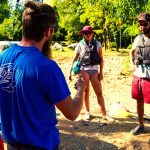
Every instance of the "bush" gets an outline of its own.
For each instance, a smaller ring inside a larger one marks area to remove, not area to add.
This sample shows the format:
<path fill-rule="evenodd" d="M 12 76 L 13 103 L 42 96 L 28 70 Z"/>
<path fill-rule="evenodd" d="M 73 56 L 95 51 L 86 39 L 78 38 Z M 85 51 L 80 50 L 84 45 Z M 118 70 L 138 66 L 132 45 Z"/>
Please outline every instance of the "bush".
<path fill-rule="evenodd" d="M 127 49 L 131 49 L 132 48 L 132 44 L 129 44 L 127 48 Z"/>
<path fill-rule="evenodd" d="M 117 46 L 116 42 L 110 42 L 108 43 L 108 47 L 111 51 L 113 49 L 111 48 L 116 48 Z"/>

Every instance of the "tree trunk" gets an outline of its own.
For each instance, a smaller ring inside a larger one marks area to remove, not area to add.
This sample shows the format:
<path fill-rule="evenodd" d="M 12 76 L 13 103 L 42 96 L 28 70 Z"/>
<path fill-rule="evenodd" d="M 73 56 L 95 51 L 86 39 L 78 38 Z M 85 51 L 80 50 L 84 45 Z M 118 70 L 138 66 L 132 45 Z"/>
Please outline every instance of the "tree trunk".
<path fill-rule="evenodd" d="M 104 48 L 106 52 L 107 48 L 107 37 L 105 36 L 107 36 L 105 27 L 104 30 Z"/>

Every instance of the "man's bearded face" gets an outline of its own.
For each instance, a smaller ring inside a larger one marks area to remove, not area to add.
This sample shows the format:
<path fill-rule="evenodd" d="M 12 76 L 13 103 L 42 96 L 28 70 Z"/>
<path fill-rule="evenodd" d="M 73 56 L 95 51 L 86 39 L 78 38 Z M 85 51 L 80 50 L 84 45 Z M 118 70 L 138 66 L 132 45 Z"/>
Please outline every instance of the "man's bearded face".
<path fill-rule="evenodd" d="M 146 21 L 140 21 L 138 25 L 140 30 L 143 34 L 146 34 L 150 32 L 150 22 Z"/>
<path fill-rule="evenodd" d="M 49 58 L 51 58 L 51 48 L 50 47 L 51 43 L 51 39 L 50 39 L 46 41 L 43 46 L 42 50 L 42 54 Z"/>

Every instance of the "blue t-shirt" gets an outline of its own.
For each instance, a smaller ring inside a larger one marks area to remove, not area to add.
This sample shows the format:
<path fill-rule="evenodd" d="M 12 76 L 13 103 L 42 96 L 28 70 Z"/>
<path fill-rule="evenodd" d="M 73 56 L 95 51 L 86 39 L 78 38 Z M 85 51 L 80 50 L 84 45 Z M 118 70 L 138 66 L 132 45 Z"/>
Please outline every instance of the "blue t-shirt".
<path fill-rule="evenodd" d="M 0 54 L 0 109 L 2 125 L 2 136 L 5 141 L 11 143 L 15 143 L 17 142 L 36 146 L 46 148 L 47 150 L 51 150 L 58 146 L 60 142 L 59 132 L 56 126 L 57 123 L 55 105 L 56 103 L 61 101 L 71 94 L 70 92 L 64 76 L 61 70 L 55 62 L 45 57 L 37 48 L 33 47 L 25 47 L 14 45 L 14 46 L 4 51 Z"/>

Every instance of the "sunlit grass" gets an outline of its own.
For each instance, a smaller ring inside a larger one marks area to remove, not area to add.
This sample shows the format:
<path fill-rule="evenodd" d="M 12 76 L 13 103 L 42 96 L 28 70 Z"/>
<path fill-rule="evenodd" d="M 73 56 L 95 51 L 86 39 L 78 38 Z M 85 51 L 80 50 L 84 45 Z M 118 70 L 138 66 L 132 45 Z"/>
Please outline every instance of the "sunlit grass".
<path fill-rule="evenodd" d="M 66 47 L 63 47 L 63 51 L 57 50 L 52 50 L 52 58 L 57 60 L 62 59 L 73 58 L 74 54 L 75 54 L 74 50 Z M 111 55 L 118 56 L 129 56 L 129 49 L 119 49 L 119 52 L 118 52 L 115 50 L 111 51 L 113 50 L 106 50 L 105 52 L 104 48 L 102 48 L 103 52 L 103 55 L 106 56 L 113 56 Z"/>
<path fill-rule="evenodd" d="M 52 59 L 56 60 L 60 60 L 69 59 L 73 58 L 75 52 L 73 52 L 75 51 L 66 47 L 65 48 L 64 46 L 63 51 L 56 50 L 52 50 Z"/>
<path fill-rule="evenodd" d="M 109 55 L 114 56 L 112 55 L 119 56 L 129 56 L 129 51 L 131 50 L 127 49 L 119 49 L 119 52 L 115 50 L 106 50 L 105 52 L 104 48 L 102 48 L 103 51 L 103 55 L 106 56 L 111 56 Z"/>

